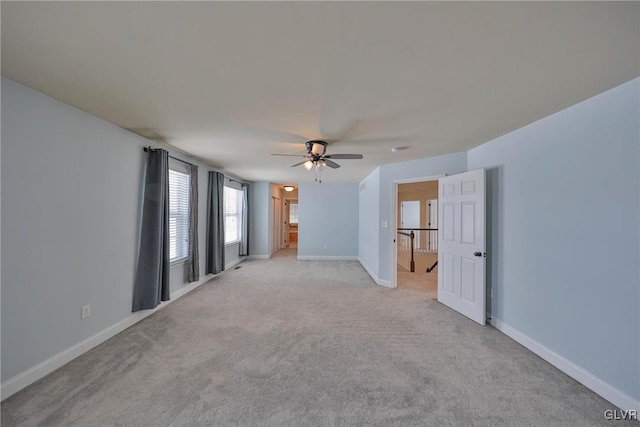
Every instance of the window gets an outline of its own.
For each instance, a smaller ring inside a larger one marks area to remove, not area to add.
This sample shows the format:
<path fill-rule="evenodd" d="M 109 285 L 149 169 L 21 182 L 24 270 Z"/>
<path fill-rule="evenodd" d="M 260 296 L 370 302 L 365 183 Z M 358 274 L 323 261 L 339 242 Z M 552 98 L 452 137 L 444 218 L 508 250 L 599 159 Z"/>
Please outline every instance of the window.
<path fill-rule="evenodd" d="M 289 219 L 289 223 L 292 224 L 298 224 L 298 203 L 290 203 Z"/>
<path fill-rule="evenodd" d="M 170 164 L 169 175 L 169 231 L 170 253 L 170 261 L 176 261 L 184 259 L 188 257 L 189 222 L 189 198 L 190 176 L 187 170 L 180 165 L 175 167 Z"/>
<path fill-rule="evenodd" d="M 242 210 L 243 192 L 234 188 L 224 186 L 224 204 L 225 226 L 225 244 L 235 243 L 240 241 Z"/>

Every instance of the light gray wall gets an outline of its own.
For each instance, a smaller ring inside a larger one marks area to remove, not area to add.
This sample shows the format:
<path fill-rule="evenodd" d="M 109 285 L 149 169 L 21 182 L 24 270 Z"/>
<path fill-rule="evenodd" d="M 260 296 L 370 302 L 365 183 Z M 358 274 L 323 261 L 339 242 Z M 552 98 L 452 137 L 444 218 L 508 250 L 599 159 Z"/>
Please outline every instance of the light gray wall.
<path fill-rule="evenodd" d="M 426 177 L 443 174 L 449 175 L 466 171 L 467 163 L 467 153 L 455 153 L 453 154 L 380 166 L 380 194 L 378 230 L 380 234 L 379 241 L 379 261 L 378 273 L 380 281 L 391 281 L 391 258 L 393 243 L 394 223 L 397 209 L 393 199 L 393 180 Z M 381 221 L 388 221 L 388 228 L 381 228 Z"/>
<path fill-rule="evenodd" d="M 270 182 L 255 182 L 251 184 L 250 195 L 251 204 L 250 209 L 250 256 L 269 256 L 271 252 L 269 244 L 270 240 L 270 229 L 269 214 L 271 199 L 270 190 Z"/>
<path fill-rule="evenodd" d="M 640 304 L 640 123 L 640 79 L 636 79 L 468 152 L 468 168 L 488 168 L 488 203 L 492 218 L 488 225 L 492 316 L 583 368 L 636 399 L 640 399 L 640 321 L 638 308 Z"/>
<path fill-rule="evenodd" d="M 225 269 L 229 268 L 236 264 L 240 261 L 239 250 L 239 243 L 232 243 L 234 244 L 225 245 Z"/>
<path fill-rule="evenodd" d="M 2 303 L 2 382 L 13 377 L 130 316 L 137 250 L 144 160 L 143 147 L 154 143 L 12 81 L 2 77 Z M 190 160 L 199 165 L 199 241 L 201 278 L 204 278 L 204 267 L 207 166 Z M 185 286 L 183 264 L 171 270 L 171 293 Z M 91 304 L 91 317 L 81 320 L 80 311 L 83 304 Z M 174 157 L 187 158 L 178 153 L 171 152 Z"/>
<path fill-rule="evenodd" d="M 379 263 L 379 251 L 380 223 L 379 219 L 380 175 L 380 169 L 377 168 L 359 183 L 359 218 L 358 225 L 359 229 L 358 252 L 360 261 L 369 269 L 371 274 L 377 276 Z"/>
<path fill-rule="evenodd" d="M 358 183 L 299 183 L 299 221 L 298 256 L 354 257 L 358 257 L 358 214 L 359 210 Z"/>

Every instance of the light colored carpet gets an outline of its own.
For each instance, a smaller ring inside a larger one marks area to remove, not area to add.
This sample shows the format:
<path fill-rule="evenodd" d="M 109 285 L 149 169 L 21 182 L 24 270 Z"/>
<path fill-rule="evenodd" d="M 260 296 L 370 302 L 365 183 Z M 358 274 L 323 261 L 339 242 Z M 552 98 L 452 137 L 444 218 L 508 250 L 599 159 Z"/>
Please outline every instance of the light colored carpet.
<path fill-rule="evenodd" d="M 607 426 L 602 413 L 613 406 L 491 327 L 482 327 L 425 296 L 425 292 L 406 289 L 392 290 L 376 286 L 356 261 L 295 261 L 295 250 L 282 250 L 270 261 L 247 261 L 206 284 L 10 398 L 2 404 L 2 426 L 255 426 L 329 425 L 538 426 Z"/>

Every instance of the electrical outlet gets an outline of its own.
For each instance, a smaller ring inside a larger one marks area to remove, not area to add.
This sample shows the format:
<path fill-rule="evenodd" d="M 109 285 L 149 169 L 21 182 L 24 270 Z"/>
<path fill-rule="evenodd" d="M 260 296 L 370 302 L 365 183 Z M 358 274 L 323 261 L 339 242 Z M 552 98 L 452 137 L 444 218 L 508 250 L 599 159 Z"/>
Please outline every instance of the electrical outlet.
<path fill-rule="evenodd" d="M 89 305 L 83 305 L 81 309 L 81 318 L 84 319 L 90 317 L 91 313 L 91 306 Z"/>

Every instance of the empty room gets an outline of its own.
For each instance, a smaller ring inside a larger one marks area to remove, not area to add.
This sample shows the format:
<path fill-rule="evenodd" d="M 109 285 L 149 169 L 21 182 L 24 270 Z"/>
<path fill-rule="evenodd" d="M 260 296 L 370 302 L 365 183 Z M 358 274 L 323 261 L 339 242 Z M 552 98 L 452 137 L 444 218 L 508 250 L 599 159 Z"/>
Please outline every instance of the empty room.
<path fill-rule="evenodd" d="M 301 2 L 1 2 L 1 284 L 0 412 L 2 426 L 322 426 L 343 425 L 512 426 L 639 425 L 640 388 L 640 2 Z"/>

